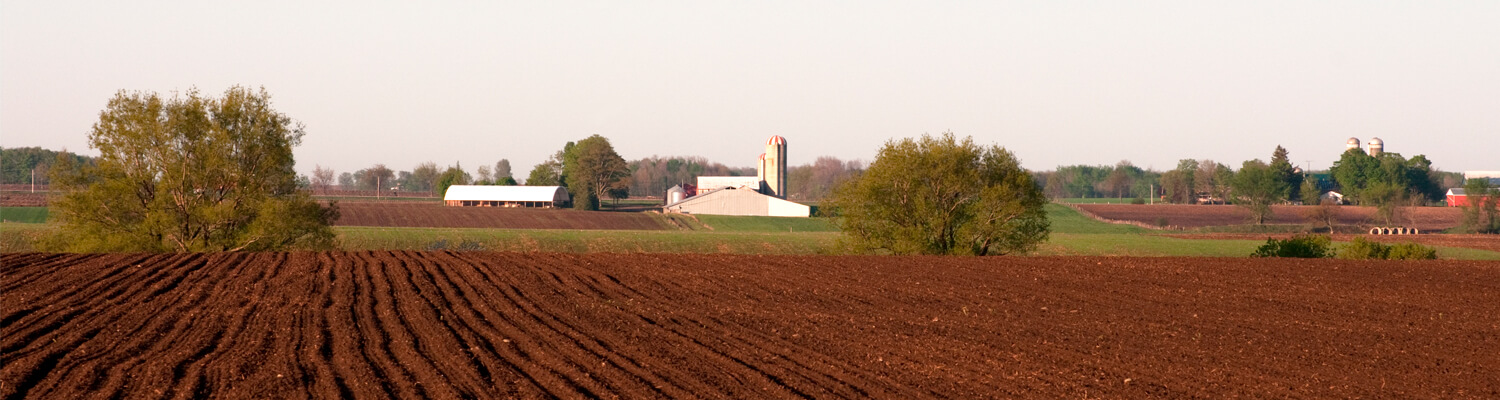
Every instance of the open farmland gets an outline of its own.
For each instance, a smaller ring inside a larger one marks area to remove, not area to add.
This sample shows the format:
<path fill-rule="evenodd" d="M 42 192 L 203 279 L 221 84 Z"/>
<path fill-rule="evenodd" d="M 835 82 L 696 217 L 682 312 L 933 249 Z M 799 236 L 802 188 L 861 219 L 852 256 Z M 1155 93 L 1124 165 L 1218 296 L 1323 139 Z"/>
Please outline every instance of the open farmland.
<path fill-rule="evenodd" d="M 659 230 L 667 228 L 661 219 L 650 214 L 630 212 L 602 212 L 561 209 L 508 208 L 488 207 L 450 207 L 434 203 L 366 202 L 339 202 L 341 216 L 335 225 L 348 226 L 463 228 L 548 229 L 629 230 Z"/>
<path fill-rule="evenodd" d="M 1076 204 L 1077 209 L 1107 220 L 1134 222 L 1155 226 L 1159 219 L 1165 219 L 1168 225 L 1186 228 L 1196 228 L 1216 226 L 1252 224 L 1249 211 L 1241 207 L 1225 205 L 1194 205 L 1172 204 L 1142 205 L 1114 204 Z M 1442 207 L 1412 207 L 1403 209 L 1397 226 L 1413 227 L 1421 230 L 1434 232 L 1459 226 L 1462 216 L 1462 210 L 1458 208 Z M 1369 226 L 1377 223 L 1375 207 L 1341 206 L 1338 212 L 1338 225 Z M 1306 224 L 1305 211 L 1315 206 L 1272 206 L 1274 215 L 1267 220 L 1267 224 Z"/>
<path fill-rule="evenodd" d="M 0 254 L 0 397 L 62 398 L 96 397 L 524 397 L 915 398 L 938 397 L 1405 397 L 1440 398 L 1500 396 L 1500 290 L 1500 263 L 1169 258 L 984 258 L 363 252 L 153 255 Z"/>

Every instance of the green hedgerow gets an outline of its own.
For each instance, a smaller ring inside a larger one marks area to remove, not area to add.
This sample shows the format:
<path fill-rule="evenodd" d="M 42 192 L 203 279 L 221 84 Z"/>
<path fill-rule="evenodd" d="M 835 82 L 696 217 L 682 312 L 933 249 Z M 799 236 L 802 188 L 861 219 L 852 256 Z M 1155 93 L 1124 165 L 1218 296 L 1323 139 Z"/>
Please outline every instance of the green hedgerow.
<path fill-rule="evenodd" d="M 1266 243 L 1258 248 L 1251 256 L 1256 257 L 1279 257 L 1302 258 L 1326 258 L 1332 255 L 1330 248 L 1331 241 L 1330 237 L 1322 235 L 1298 235 L 1291 238 L 1283 240 L 1268 238 Z"/>
<path fill-rule="evenodd" d="M 1368 240 L 1362 237 L 1356 237 L 1348 244 L 1341 247 L 1336 254 L 1336 258 L 1361 260 L 1370 259 L 1393 260 L 1417 260 L 1436 259 L 1436 249 L 1415 243 L 1409 242 L 1390 245 Z"/>

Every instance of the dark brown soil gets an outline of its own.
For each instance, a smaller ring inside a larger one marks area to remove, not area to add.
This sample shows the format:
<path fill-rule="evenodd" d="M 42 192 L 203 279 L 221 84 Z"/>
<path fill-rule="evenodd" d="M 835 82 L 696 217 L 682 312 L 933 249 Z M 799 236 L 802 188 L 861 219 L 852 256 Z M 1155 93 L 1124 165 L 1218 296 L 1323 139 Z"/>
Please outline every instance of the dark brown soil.
<path fill-rule="evenodd" d="M 416 204 L 397 202 L 338 202 L 341 217 L 334 225 L 356 226 L 468 228 L 547 229 L 636 230 L 661 230 L 667 228 L 660 220 L 644 213 L 620 212 L 597 212 L 563 209 L 476 207 L 451 207 L 433 203 Z"/>
<path fill-rule="evenodd" d="M 0 392 L 2 398 L 339 398 L 496 398 L 533 397 L 718 398 L 1066 398 L 1301 397 L 1494 398 L 1500 395 L 1500 263 L 1163 258 L 986 258 L 362 252 L 162 255 L 3 254 L 0 258 Z"/>
<path fill-rule="evenodd" d="M 1192 205 L 1170 204 L 1147 205 L 1111 204 L 1075 204 L 1078 209 L 1104 219 L 1135 222 L 1154 225 L 1164 218 L 1169 225 L 1188 228 L 1215 226 L 1240 225 L 1252 223 L 1249 211 L 1241 207 L 1226 205 Z M 1399 209 L 1396 223 L 1391 225 L 1415 228 L 1425 231 L 1439 231 L 1457 226 L 1461 223 L 1462 209 L 1454 207 L 1410 207 Z M 1375 207 L 1342 206 L 1338 209 L 1338 225 L 1367 226 L 1387 226 L 1378 222 Z M 1265 223 L 1272 224 L 1308 224 L 1305 213 L 1315 206 L 1273 206 L 1273 216 Z"/>

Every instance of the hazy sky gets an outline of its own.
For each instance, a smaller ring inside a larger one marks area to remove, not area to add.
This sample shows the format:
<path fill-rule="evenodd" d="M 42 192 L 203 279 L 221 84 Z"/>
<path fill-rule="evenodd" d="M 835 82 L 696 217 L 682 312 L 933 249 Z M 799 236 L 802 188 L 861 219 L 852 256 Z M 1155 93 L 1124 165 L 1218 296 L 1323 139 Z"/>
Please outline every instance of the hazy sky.
<path fill-rule="evenodd" d="M 1168 169 L 1181 158 L 1212 159 L 1234 165 L 1251 158 L 1267 159 L 1276 145 L 1287 147 L 1295 164 L 1327 169 L 1350 137 L 1385 139 L 1387 151 L 1428 155 L 1442 170 L 1500 170 L 1500 1 L 1300 1 L 771 2 L 767 1 L 583 2 L 174 1 L 170 2 L 34 1 L 0 3 L 0 146 L 62 148 L 88 153 L 85 136 L 110 97 L 120 89 L 168 93 L 194 87 L 216 96 L 231 85 L 265 86 L 279 110 L 306 124 L 308 134 L 296 153 L 299 172 L 320 164 L 345 172 L 381 163 L 402 171 L 426 160 L 474 168 L 508 157 L 518 178 L 568 141 L 603 134 L 627 160 L 654 155 L 698 155 L 733 166 L 750 166 L 771 134 L 788 138 L 791 165 L 807 163 L 821 155 L 870 160 L 886 140 L 949 131 L 1013 150 L 1030 170 L 1131 160 L 1138 166 Z"/>

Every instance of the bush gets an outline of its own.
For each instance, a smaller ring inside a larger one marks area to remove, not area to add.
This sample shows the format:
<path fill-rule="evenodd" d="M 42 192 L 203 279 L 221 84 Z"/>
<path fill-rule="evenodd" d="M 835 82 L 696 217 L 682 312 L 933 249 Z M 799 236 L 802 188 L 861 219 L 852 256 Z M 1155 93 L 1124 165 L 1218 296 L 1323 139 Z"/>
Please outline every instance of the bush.
<path fill-rule="evenodd" d="M 1130 204 L 1137 205 L 1142 205 L 1146 204 L 1146 200 L 1145 199 L 1140 197 L 1136 197 L 1131 200 Z"/>
<path fill-rule="evenodd" d="M 1169 224 L 1169 220 L 1164 217 L 1158 217 L 1155 222 L 1156 226 L 1164 228 L 1168 226 Z"/>
<path fill-rule="evenodd" d="M 1266 243 L 1258 248 L 1251 256 L 1256 257 L 1279 257 L 1302 258 L 1325 258 L 1332 255 L 1330 249 L 1331 240 L 1328 236 L 1318 235 L 1298 235 L 1288 239 L 1278 240 L 1269 237 Z"/>
<path fill-rule="evenodd" d="M 1370 259 L 1391 260 L 1413 260 L 1436 259 L 1436 249 L 1415 243 L 1407 242 L 1390 245 L 1368 240 L 1362 237 L 1356 237 L 1348 244 L 1341 247 L 1336 256 L 1341 259 L 1366 260 Z"/>

